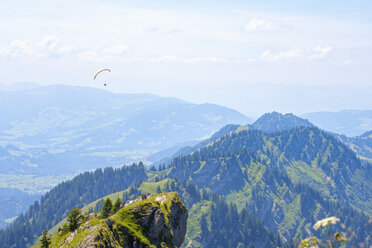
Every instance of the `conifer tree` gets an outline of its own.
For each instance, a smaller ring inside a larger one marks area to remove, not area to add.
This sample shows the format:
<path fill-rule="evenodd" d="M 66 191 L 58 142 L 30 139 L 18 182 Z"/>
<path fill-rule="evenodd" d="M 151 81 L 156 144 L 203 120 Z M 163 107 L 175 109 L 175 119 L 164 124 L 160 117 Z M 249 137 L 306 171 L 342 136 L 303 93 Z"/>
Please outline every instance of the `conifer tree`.
<path fill-rule="evenodd" d="M 75 207 L 73 208 L 72 208 L 68 216 L 67 215 L 68 228 L 70 232 L 72 232 L 76 230 L 82 222 L 83 218 L 83 216 L 80 209 L 76 207 Z"/>
<path fill-rule="evenodd" d="M 40 239 L 41 247 L 42 248 L 49 248 L 49 246 L 51 243 L 50 238 L 48 234 L 48 230 L 44 230 Z"/>
<path fill-rule="evenodd" d="M 112 204 L 112 200 L 111 202 L 110 198 L 108 198 L 104 201 L 103 206 L 101 210 L 101 218 L 108 218 L 106 217 L 110 216 L 112 209 L 113 205 Z"/>
<path fill-rule="evenodd" d="M 111 213 L 114 214 L 119 210 L 120 210 L 120 206 L 122 203 L 122 202 L 119 197 L 115 202 L 112 208 Z"/>

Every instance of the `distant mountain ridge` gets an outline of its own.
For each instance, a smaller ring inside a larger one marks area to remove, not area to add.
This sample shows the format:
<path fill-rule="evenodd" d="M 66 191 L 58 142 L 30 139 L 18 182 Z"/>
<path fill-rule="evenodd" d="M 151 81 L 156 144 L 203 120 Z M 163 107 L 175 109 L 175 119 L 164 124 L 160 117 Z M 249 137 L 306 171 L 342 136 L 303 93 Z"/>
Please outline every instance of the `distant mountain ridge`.
<path fill-rule="evenodd" d="M 343 110 L 338 112 L 324 111 L 320 112 L 308 113 L 300 116 L 309 120 L 316 125 L 321 128 L 328 131 L 339 134 L 344 135 L 351 137 L 358 136 L 368 131 L 372 130 L 372 110 Z"/>
<path fill-rule="evenodd" d="M 225 125 L 231 123 L 244 124 L 250 121 L 247 117 L 234 110 L 211 104 L 193 104 L 174 98 L 167 98 L 146 94 L 116 94 L 93 88 L 53 85 L 18 91 L 0 91 L 0 115 L 5 117 L 0 119 L 0 147 L 12 144 L 23 152 L 16 154 L 11 167 L 1 167 L 1 173 L 55 173 L 75 171 L 77 167 L 83 170 L 107 166 L 118 166 L 124 163 L 141 160 L 154 153 L 171 147 L 181 142 L 197 140 L 207 137 Z M 6 164 L 11 159 L 4 158 L 0 163 Z M 28 161 L 29 166 L 22 165 L 20 161 Z M 64 164 L 67 158 L 72 164 Z M 55 161 L 56 165 L 51 165 L 49 161 Z"/>

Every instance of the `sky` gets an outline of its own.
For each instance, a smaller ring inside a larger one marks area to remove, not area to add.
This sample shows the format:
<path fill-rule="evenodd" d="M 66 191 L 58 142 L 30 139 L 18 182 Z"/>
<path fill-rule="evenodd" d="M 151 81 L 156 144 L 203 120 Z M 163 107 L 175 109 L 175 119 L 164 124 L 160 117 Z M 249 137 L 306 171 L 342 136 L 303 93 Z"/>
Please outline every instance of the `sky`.
<path fill-rule="evenodd" d="M 269 111 L 292 112 L 298 114 L 317 111 L 338 111 L 344 109 L 372 109 L 372 1 L 345 1 L 308 0 L 256 1 L 225 0 L 155 1 L 83 0 L 79 1 L 33 0 L 22 1 L 0 0 L 2 11 L 0 18 L 0 64 L 1 68 L 0 83 L 7 84 L 18 82 L 36 82 L 43 85 L 54 84 L 63 84 L 96 87 L 118 93 L 147 93 L 178 98 L 197 103 L 214 103 L 233 108 L 252 118 Z M 111 68 L 111 73 L 103 73 L 97 80 L 93 80 L 94 73 L 101 68 Z"/>

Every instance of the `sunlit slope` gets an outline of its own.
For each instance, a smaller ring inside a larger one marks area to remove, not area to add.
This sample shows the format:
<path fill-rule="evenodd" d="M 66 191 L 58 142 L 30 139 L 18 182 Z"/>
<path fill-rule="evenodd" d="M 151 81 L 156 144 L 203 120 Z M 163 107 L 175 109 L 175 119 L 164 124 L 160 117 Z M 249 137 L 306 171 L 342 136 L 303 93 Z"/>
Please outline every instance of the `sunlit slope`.
<path fill-rule="evenodd" d="M 352 151 L 332 136 L 316 128 L 308 127 L 302 127 L 285 131 L 268 134 L 255 130 L 233 132 L 221 138 L 215 142 L 189 155 L 178 158 L 173 161 L 173 169 L 168 176 L 187 182 L 192 182 L 201 187 L 206 187 L 225 196 L 227 200 L 236 203 L 240 209 L 246 207 L 263 219 L 265 224 L 273 230 L 278 230 L 280 234 L 287 238 L 304 235 L 304 230 L 319 217 L 330 215 L 345 216 L 344 222 L 356 228 L 361 225 L 361 237 L 368 235 L 367 229 L 368 217 L 353 210 L 351 206 L 371 214 L 371 200 L 372 192 L 370 184 L 372 174 L 370 165 L 362 164 Z M 355 222 L 350 221 L 353 215 Z"/>
<path fill-rule="evenodd" d="M 121 208 L 118 212 L 107 218 L 101 219 L 96 215 L 92 215 L 86 218 L 86 219 L 75 232 L 59 232 L 52 236 L 50 247 L 89 247 L 93 246 L 106 247 L 136 247 L 140 246 L 147 247 L 179 247 L 183 242 L 186 233 L 187 209 L 184 205 L 176 192 L 155 194 L 145 199 Z M 41 247 L 40 243 L 34 247 Z"/>

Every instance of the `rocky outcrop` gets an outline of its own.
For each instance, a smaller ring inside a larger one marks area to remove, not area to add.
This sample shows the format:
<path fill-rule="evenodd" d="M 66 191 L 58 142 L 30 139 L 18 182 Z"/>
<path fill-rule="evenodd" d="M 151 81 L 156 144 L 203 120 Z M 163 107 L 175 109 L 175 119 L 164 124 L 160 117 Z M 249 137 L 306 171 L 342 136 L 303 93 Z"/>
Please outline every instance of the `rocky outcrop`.
<path fill-rule="evenodd" d="M 147 199 L 129 205 L 118 211 L 115 215 L 103 220 L 90 220 L 79 228 L 76 233 L 68 235 L 62 247 L 69 247 L 73 244 L 80 248 L 122 247 L 129 248 L 162 247 L 180 247 L 185 239 L 186 229 L 186 224 L 188 216 L 187 208 L 184 206 L 177 193 L 173 192 L 171 193 L 164 193 L 152 196 Z"/>

